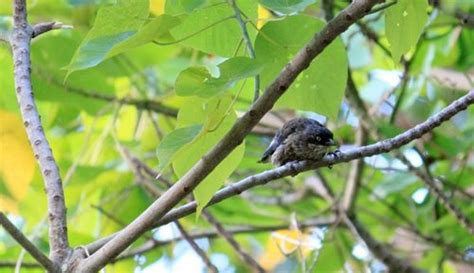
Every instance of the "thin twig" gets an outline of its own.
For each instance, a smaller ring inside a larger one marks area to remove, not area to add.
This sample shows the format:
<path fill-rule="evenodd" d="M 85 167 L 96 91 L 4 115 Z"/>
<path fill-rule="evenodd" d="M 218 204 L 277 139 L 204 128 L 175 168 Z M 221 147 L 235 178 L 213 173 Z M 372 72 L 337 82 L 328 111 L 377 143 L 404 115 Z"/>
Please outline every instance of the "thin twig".
<path fill-rule="evenodd" d="M 409 263 L 396 257 L 390 250 L 379 242 L 375 240 L 362 224 L 358 223 L 353 212 L 352 208 L 346 209 L 340 205 L 334 195 L 328 195 L 325 199 L 329 202 L 337 205 L 339 216 L 346 226 L 356 237 L 361 239 L 366 245 L 369 250 L 389 268 L 389 272 L 406 273 L 422 273 L 422 271 L 414 267 Z M 355 195 L 359 188 L 360 187 L 353 187 L 354 192 L 351 196 Z M 325 185 L 326 191 L 330 192 L 332 191 L 329 185 Z"/>
<path fill-rule="evenodd" d="M 352 149 L 346 152 L 342 152 L 336 157 L 329 155 L 325 156 L 321 161 L 315 162 L 305 161 L 290 163 L 283 166 L 254 175 L 248 177 L 240 181 L 230 185 L 222 189 L 215 194 L 208 204 L 208 206 L 212 205 L 256 186 L 263 185 L 271 181 L 288 176 L 295 175 L 301 172 L 346 162 L 356 159 L 383 153 L 399 148 L 415 139 L 432 130 L 443 122 L 450 119 L 451 117 L 467 108 L 469 105 L 474 103 L 474 89 L 468 93 L 468 94 L 453 102 L 441 111 L 422 123 L 407 131 L 392 138 L 380 141 L 374 144 L 369 145 Z M 174 220 L 188 215 L 195 212 L 197 206 L 196 202 L 192 202 L 172 210 L 162 217 L 154 220 L 150 228 L 154 228 L 169 223 Z M 92 254 L 118 234 L 116 233 L 88 245 L 87 248 Z"/>
<path fill-rule="evenodd" d="M 356 199 L 357 192 L 361 183 L 363 168 L 364 170 L 364 160 L 360 158 L 351 162 L 349 174 L 346 185 L 344 190 L 344 194 L 342 200 L 342 208 L 350 214 L 354 208 L 353 204 Z M 367 144 L 367 139 L 368 135 L 366 130 L 363 126 L 359 126 L 359 129 L 356 134 L 356 141 L 355 145 L 360 146 Z"/>
<path fill-rule="evenodd" d="M 176 242 L 184 238 L 181 236 L 175 238 L 164 240 L 155 240 L 151 241 L 149 240 L 139 247 L 129 250 L 121 254 L 115 261 L 135 257 L 135 256 L 144 254 L 156 248 Z M 284 229 L 288 229 L 290 225 L 289 223 L 285 224 L 262 226 L 252 226 L 230 227 L 225 230 L 232 235 L 255 233 L 260 233 Z M 297 223 L 298 229 L 302 229 L 316 227 L 324 227 L 333 224 L 335 220 L 335 216 L 328 216 L 326 217 L 320 217 L 300 222 Z M 219 233 L 215 230 L 209 230 L 211 231 L 194 232 L 189 234 L 190 238 L 195 239 L 205 238 L 209 239 L 220 238 Z"/>
<path fill-rule="evenodd" d="M 373 254 L 389 268 L 389 272 L 406 273 L 420 273 L 425 272 L 419 269 L 414 267 L 405 259 L 401 259 L 393 255 L 389 249 L 373 238 L 373 237 L 368 231 L 355 217 L 351 217 L 349 220 L 352 225 L 362 239 Z"/>
<path fill-rule="evenodd" d="M 241 259 L 257 272 L 262 273 L 266 272 L 257 261 L 251 257 L 248 253 L 245 252 L 237 241 L 233 238 L 232 233 L 228 232 L 216 218 L 211 215 L 207 210 L 203 210 L 202 214 L 205 219 L 216 228 L 217 233 L 223 237 L 231 246 Z"/>
<path fill-rule="evenodd" d="M 21 231 L 17 229 L 13 223 L 11 223 L 4 213 L 0 212 L 0 223 L 9 234 L 39 263 L 43 267 L 50 272 L 58 272 L 59 270 L 54 263 L 35 246 Z"/>
<path fill-rule="evenodd" d="M 406 156 L 398 151 L 395 151 L 396 157 L 400 160 L 417 176 L 427 185 L 440 201 L 443 206 L 454 216 L 455 216 L 459 223 L 464 227 L 472 234 L 474 234 L 474 225 L 466 215 L 455 205 L 448 198 L 443 192 L 436 181 L 432 177 L 413 166 Z M 352 81 L 350 75 L 347 91 L 349 100 L 351 100 L 362 124 L 370 133 L 375 139 L 381 139 L 381 136 L 379 132 L 375 130 L 376 127 L 374 122 L 368 113 L 362 101 L 359 96 L 355 86 Z M 466 95 L 460 99 L 466 98 L 466 96 L 470 96 L 474 97 L 474 90 L 472 90 Z M 437 116 L 436 115 L 429 118 L 428 121 Z M 472 100 L 469 104 L 473 104 Z M 414 128 L 407 131 L 413 130 Z"/>
<path fill-rule="evenodd" d="M 204 250 L 201 249 L 190 235 L 184 228 L 181 223 L 177 220 L 173 222 L 176 225 L 182 236 L 201 259 L 205 264 L 208 270 L 208 272 L 217 273 L 218 271 L 217 267 L 211 262 L 209 258 L 204 251 Z"/>
<path fill-rule="evenodd" d="M 31 83 L 30 44 L 33 31 L 32 27 L 28 25 L 27 17 L 26 4 L 26 0 L 14 0 L 14 27 L 12 32 L 11 41 L 14 64 L 14 77 L 16 94 L 27 135 L 40 168 L 43 178 L 47 195 L 49 228 L 50 256 L 54 264 L 60 264 L 68 255 L 70 251 L 67 234 L 66 211 L 63 188 L 58 166 L 53 156 L 51 148 L 45 135 L 33 96 L 33 91 Z"/>
<path fill-rule="evenodd" d="M 149 110 L 154 112 L 161 113 L 168 116 L 177 117 L 177 109 L 163 105 L 161 102 L 153 100 L 141 99 L 128 97 L 120 98 L 113 96 L 104 94 L 98 91 L 90 90 L 84 90 L 84 89 L 72 86 L 68 86 L 63 83 L 40 69 L 36 69 L 33 71 L 50 83 L 62 88 L 64 91 L 74 93 L 85 97 L 104 101 L 109 102 L 114 102 L 119 104 L 135 106 L 138 109 Z"/>
<path fill-rule="evenodd" d="M 34 38 L 49 31 L 56 29 L 69 29 L 73 28 L 72 26 L 68 25 L 64 25 L 63 23 L 59 22 L 43 22 L 45 23 L 40 23 L 36 24 L 31 28 L 33 28 L 32 37 L 30 38 Z"/>
<path fill-rule="evenodd" d="M 0 268 L 15 268 L 15 267 L 17 263 L 16 261 L 0 261 Z M 42 266 L 40 264 L 32 262 L 23 262 L 22 265 L 23 268 L 41 268 Z"/>
<path fill-rule="evenodd" d="M 235 14 L 235 18 L 239 23 L 242 33 L 244 41 L 246 42 L 247 48 L 252 59 L 255 59 L 256 57 L 255 51 L 247 29 L 246 24 L 241 15 L 241 11 L 237 5 L 235 0 L 229 0 Z M 260 85 L 260 79 L 259 75 L 256 75 L 254 79 L 254 95 L 253 102 L 254 102 L 258 99 L 259 95 Z"/>
<path fill-rule="evenodd" d="M 115 139 L 117 148 L 125 161 L 134 174 L 140 185 L 151 194 L 154 198 L 158 198 L 161 194 L 161 192 L 152 181 L 148 180 L 142 172 L 143 171 L 151 178 L 156 177 L 156 173 L 151 170 L 151 168 L 137 158 L 131 155 L 131 153 L 124 147 L 120 144 L 116 138 Z M 215 273 L 219 272 L 218 271 L 217 267 L 213 264 L 204 250 L 199 247 L 199 246 L 189 234 L 182 225 L 178 219 L 173 222 L 175 224 L 181 234 L 182 238 L 187 241 L 190 246 L 201 259 L 205 265 L 209 272 Z M 152 237 L 153 245 L 157 244 L 156 240 Z M 172 186 L 169 182 L 165 181 L 168 187 Z"/>

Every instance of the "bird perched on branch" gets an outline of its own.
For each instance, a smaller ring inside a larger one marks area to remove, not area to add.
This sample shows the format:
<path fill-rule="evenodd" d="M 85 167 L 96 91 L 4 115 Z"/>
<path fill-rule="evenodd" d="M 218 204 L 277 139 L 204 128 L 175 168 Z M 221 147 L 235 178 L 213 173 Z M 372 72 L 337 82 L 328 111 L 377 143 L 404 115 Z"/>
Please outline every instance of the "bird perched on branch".
<path fill-rule="evenodd" d="M 267 162 L 270 158 L 273 165 L 281 166 L 291 161 L 308 160 L 320 160 L 329 150 L 330 146 L 334 146 L 336 145 L 333 139 L 333 133 L 322 124 L 315 120 L 307 118 L 295 118 L 285 123 L 282 128 L 278 130 L 272 141 L 264 153 L 260 161 L 258 162 Z"/>

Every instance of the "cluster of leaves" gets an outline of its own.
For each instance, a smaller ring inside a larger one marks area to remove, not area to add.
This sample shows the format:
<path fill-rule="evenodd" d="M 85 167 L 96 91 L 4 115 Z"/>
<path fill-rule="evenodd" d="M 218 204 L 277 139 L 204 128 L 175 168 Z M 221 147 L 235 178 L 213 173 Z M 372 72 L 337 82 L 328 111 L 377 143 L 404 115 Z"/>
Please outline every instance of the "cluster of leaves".
<path fill-rule="evenodd" d="M 30 3 L 29 21 L 56 20 L 72 25 L 75 29 L 51 32 L 34 41 L 32 47 L 33 84 L 43 123 L 64 179 L 70 241 L 73 246 L 82 245 L 119 230 L 143 211 L 154 199 L 139 185 L 116 146 L 121 145 L 158 171 L 163 178 L 174 181 L 183 175 L 226 134 L 241 112 L 248 109 L 254 97 L 255 76 L 259 75 L 262 93 L 290 59 L 325 25 L 322 1 L 308 0 L 236 0 L 257 57 L 251 58 L 232 4 L 223 0 L 68 0 L 44 0 Z M 436 68 L 450 68 L 462 75 L 474 66 L 474 30 L 460 27 L 453 15 L 430 8 L 425 0 L 399 0 L 396 4 L 370 15 L 331 43 L 296 80 L 274 108 L 275 116 L 288 115 L 287 108 L 312 117 L 315 113 L 326 116 L 340 143 L 352 144 L 359 120 L 343 101 L 349 68 L 365 103 L 374 109 L 372 113 L 383 136 L 390 137 L 424 120 L 461 94 L 460 87 L 437 81 L 430 72 Z M 440 238 L 442 243 L 423 242 L 423 254 L 417 260 L 418 266 L 431 270 L 440 265 L 447 270 L 454 270 L 450 260 L 474 243 L 468 234 L 426 190 L 422 183 L 393 157 L 386 155 L 367 160 L 355 209 L 360 219 L 380 241 L 389 241 L 403 227 L 416 234 Z M 46 205 L 42 182 L 23 130 L 13 89 L 13 66 L 9 49 L 3 45 L 0 49 L 0 209 L 22 217 L 16 221 L 43 251 L 47 251 L 47 233 L 45 229 Z M 343 228 L 328 227 L 322 231 L 324 242 L 314 243 L 315 235 L 301 230 L 286 230 L 273 234 L 239 235 L 238 239 L 267 269 L 284 271 L 333 272 L 348 266 L 358 272 L 377 267 L 374 257 L 355 255 L 354 249 L 362 247 L 356 238 Z M 474 110 L 469 109 L 419 143 L 402 151 L 413 158 L 422 160 L 433 176 L 442 176 L 453 201 L 472 219 L 474 210 L 466 197 L 473 178 Z M 300 222 L 329 213 L 331 204 L 312 194 L 288 204 L 263 202 L 275 196 L 284 196 L 302 189 L 314 176 L 313 172 L 291 178 L 291 183 L 279 182 L 253 190 L 243 197 L 236 197 L 211 207 L 209 211 L 226 225 L 268 226 L 288 223 L 292 214 Z M 193 192 L 200 212 L 215 192 L 227 182 L 234 181 L 271 167 L 255 163 L 270 139 L 254 132 L 218 166 Z M 124 260 L 110 266 L 121 272 L 130 272 L 137 266 L 145 267 L 172 253 L 172 245 L 143 254 L 144 259 Z M 320 171 L 338 196 L 343 191 L 349 168 L 348 164 Z M 230 260 L 229 268 L 241 273 L 248 270 L 224 240 L 218 239 L 211 242 L 209 254 L 225 253 Z M 17 260 L 21 250 L 2 230 L 0 234 L 0 260 Z M 0 6 L 0 31 L 8 30 L 11 20 L 11 1 L 1 1 Z M 132 98 L 150 102 L 176 110 L 176 115 L 130 103 L 121 98 Z M 188 229 L 209 229 L 209 225 L 193 216 L 182 221 Z M 455 7 L 467 12 L 473 11 L 468 2 L 459 1 Z M 335 0 L 333 9 L 336 13 L 347 5 L 347 1 Z M 367 26 L 379 38 L 375 41 L 366 31 Z M 138 246 L 148 238 L 142 238 L 133 245 Z M 293 241 L 302 242 L 310 247 L 301 247 Z M 167 186 L 156 182 L 159 189 Z M 143 237 L 158 236 L 154 233 Z"/>

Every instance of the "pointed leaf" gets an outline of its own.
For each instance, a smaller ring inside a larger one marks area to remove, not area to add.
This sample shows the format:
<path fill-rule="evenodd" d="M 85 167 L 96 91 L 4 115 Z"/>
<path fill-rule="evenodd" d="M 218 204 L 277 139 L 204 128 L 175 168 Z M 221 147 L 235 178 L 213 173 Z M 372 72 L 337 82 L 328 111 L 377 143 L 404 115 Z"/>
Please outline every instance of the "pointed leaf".
<path fill-rule="evenodd" d="M 393 59 L 395 63 L 399 63 L 401 56 L 409 51 L 413 47 L 415 46 L 419 38 L 428 19 L 427 8 L 428 8 L 428 4 L 427 0 L 400 0 L 394 5 L 386 10 L 386 32 L 388 41 L 389 41 Z"/>
<path fill-rule="evenodd" d="M 277 107 L 284 108 L 294 108 L 299 110 L 314 111 L 333 119 L 336 118 L 345 90 L 348 66 L 345 48 L 340 38 L 337 38 L 312 62 L 308 69 L 301 73 L 288 90 L 277 103 Z M 322 29 L 325 23 L 315 18 L 301 15 L 288 17 L 286 19 L 265 24 L 257 37 L 255 45 L 257 58 L 266 65 L 261 74 L 262 87 L 268 86 L 291 59 L 312 37 L 316 32 Z"/>
<path fill-rule="evenodd" d="M 158 169 L 160 171 L 167 167 L 170 163 L 174 155 L 187 144 L 191 142 L 199 133 L 203 127 L 200 125 L 193 125 L 191 126 L 177 129 L 166 136 L 162 141 L 157 149 L 157 156 L 159 160 L 159 164 Z"/>

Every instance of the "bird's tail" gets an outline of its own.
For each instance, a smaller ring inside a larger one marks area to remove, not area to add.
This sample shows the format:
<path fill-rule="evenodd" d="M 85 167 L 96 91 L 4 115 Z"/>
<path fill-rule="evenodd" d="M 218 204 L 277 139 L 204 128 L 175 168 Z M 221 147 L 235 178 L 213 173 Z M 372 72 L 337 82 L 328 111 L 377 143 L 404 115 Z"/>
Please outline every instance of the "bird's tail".
<path fill-rule="evenodd" d="M 263 163 L 268 162 L 268 161 L 271 156 L 276 150 L 280 143 L 274 139 L 270 144 L 263 154 L 261 158 L 258 162 L 259 163 Z"/>

